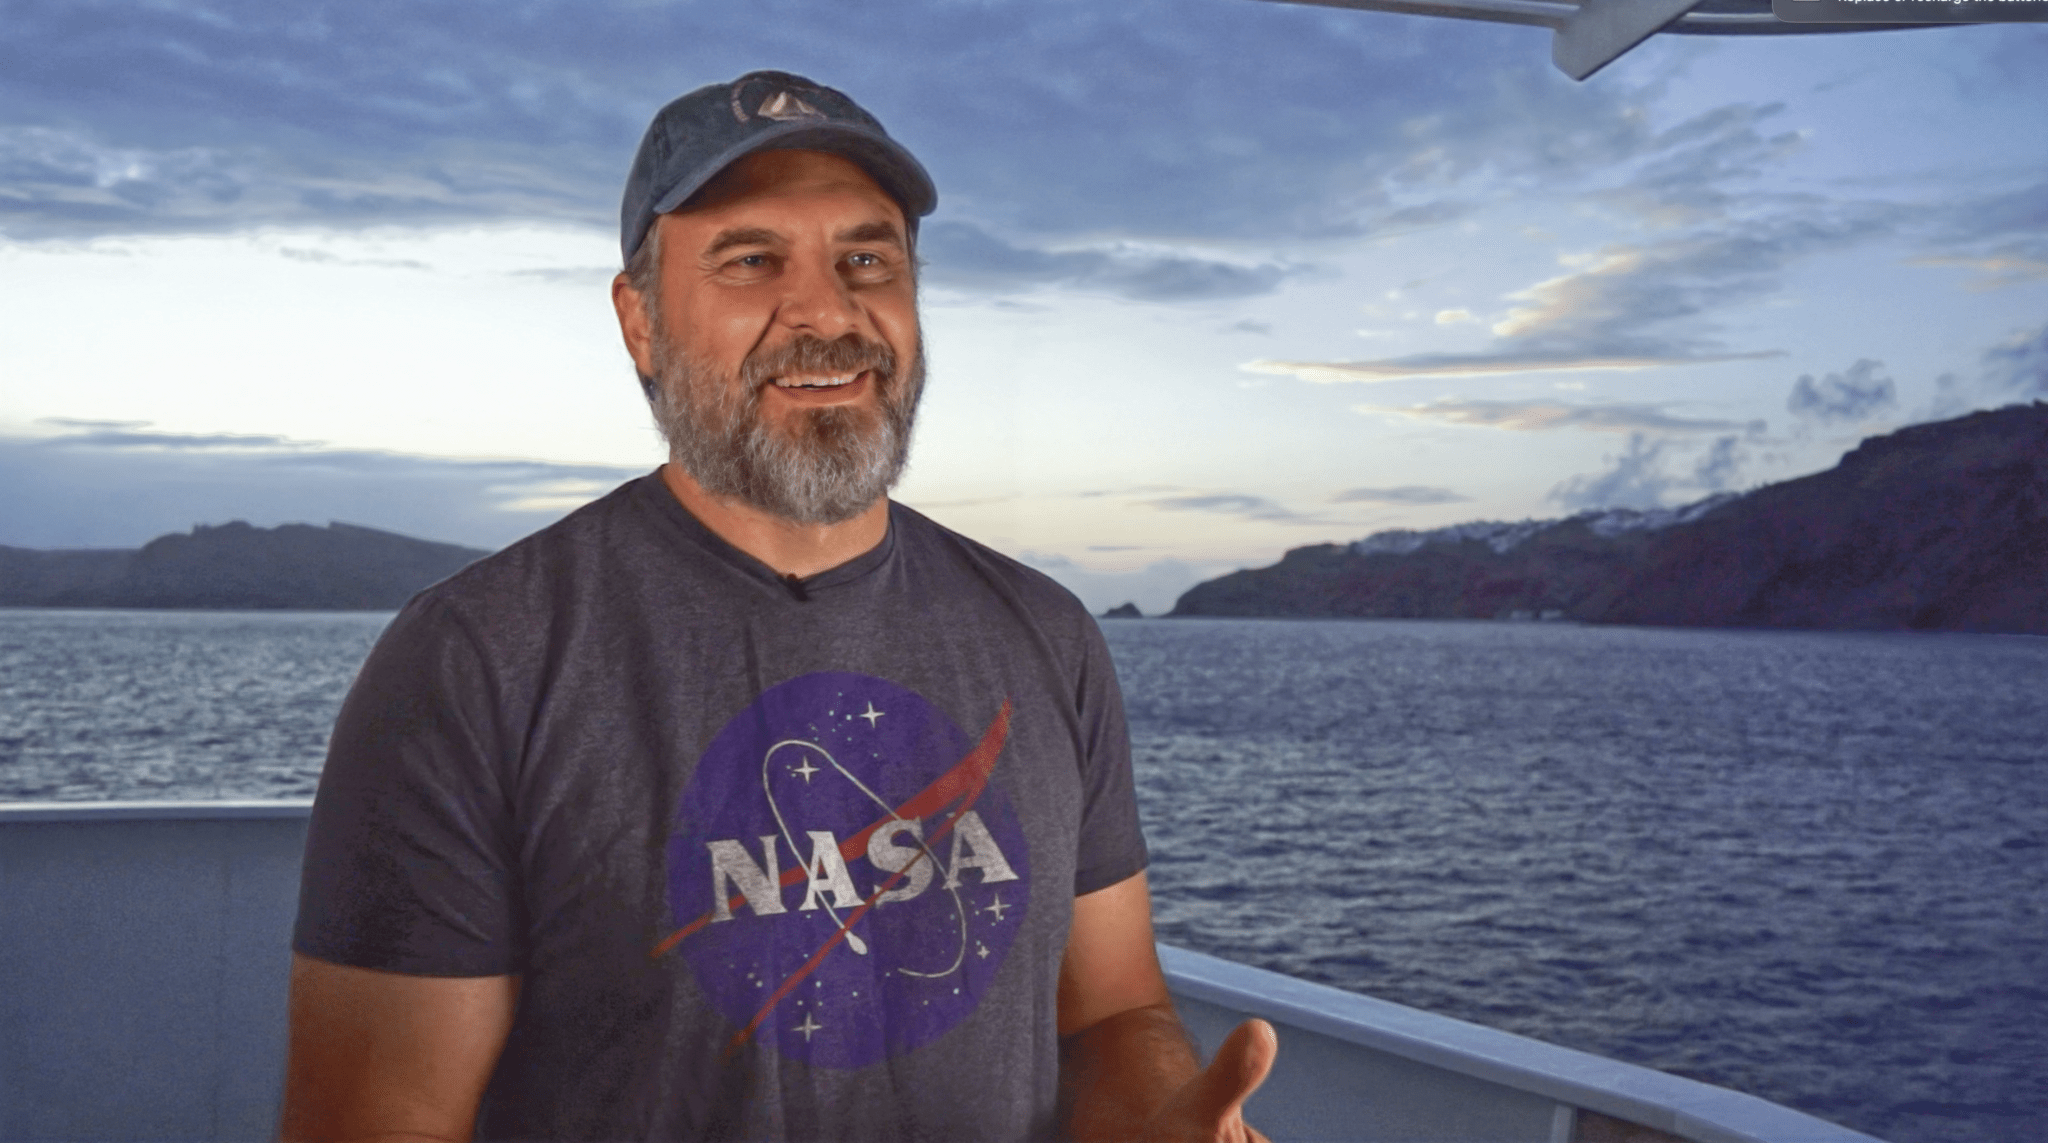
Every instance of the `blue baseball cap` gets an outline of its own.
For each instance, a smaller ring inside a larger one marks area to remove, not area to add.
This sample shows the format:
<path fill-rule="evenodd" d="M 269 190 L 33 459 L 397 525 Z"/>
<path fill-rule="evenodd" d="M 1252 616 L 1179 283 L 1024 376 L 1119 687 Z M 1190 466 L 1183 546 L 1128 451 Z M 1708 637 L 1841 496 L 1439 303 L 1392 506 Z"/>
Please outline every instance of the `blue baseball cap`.
<path fill-rule="evenodd" d="M 778 71 L 754 71 L 728 83 L 702 87 L 669 103 L 656 114 L 639 146 L 625 188 L 621 212 L 621 249 L 626 262 L 638 251 L 657 216 L 675 210 L 732 163 L 752 153 L 768 150 L 813 150 L 838 154 L 860 165 L 899 204 L 913 233 L 919 220 L 936 206 L 936 191 L 926 171 L 910 153 L 888 135 L 877 120 L 842 93 L 797 75 Z"/>

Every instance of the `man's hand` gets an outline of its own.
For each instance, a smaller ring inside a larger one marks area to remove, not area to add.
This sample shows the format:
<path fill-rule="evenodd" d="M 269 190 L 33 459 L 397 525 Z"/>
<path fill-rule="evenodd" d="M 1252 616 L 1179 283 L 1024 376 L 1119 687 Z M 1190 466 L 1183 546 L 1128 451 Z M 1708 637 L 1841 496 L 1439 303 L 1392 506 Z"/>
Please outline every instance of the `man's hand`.
<path fill-rule="evenodd" d="M 1179 1143 L 1196 1140 L 1202 1143 L 1268 1143 L 1265 1136 L 1243 1122 L 1242 1105 L 1269 1074 L 1277 1053 L 1277 1037 L 1271 1026 L 1262 1020 L 1247 1020 L 1231 1032 L 1209 1064 L 1173 1094 L 1146 1125 L 1141 1138 L 1145 1143 Z"/>
<path fill-rule="evenodd" d="M 1242 1103 L 1269 1073 L 1276 1053 L 1275 1033 L 1262 1021 L 1251 1021 L 1232 1032 L 1209 1067 L 1203 1070 L 1174 1012 L 1153 944 L 1148 889 L 1141 874 L 1077 899 L 1059 984 L 1059 1023 L 1067 1135 L 1078 1143 L 1189 1143 L 1243 1143 L 1265 1139 L 1242 1122 Z"/>

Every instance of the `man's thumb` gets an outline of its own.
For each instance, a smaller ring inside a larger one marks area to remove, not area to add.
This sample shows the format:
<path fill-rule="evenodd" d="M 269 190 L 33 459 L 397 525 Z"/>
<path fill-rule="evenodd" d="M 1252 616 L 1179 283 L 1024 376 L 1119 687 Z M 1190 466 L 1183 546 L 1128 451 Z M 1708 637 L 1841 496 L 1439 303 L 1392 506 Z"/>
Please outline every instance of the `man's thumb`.
<path fill-rule="evenodd" d="M 1198 1079 L 1194 1102 L 1200 1119 L 1206 1123 L 1217 1123 L 1240 1111 L 1243 1103 L 1263 1082 L 1271 1070 L 1277 1054 L 1277 1036 L 1271 1026 L 1263 1020 L 1253 1019 L 1240 1024 L 1225 1040 Z"/>

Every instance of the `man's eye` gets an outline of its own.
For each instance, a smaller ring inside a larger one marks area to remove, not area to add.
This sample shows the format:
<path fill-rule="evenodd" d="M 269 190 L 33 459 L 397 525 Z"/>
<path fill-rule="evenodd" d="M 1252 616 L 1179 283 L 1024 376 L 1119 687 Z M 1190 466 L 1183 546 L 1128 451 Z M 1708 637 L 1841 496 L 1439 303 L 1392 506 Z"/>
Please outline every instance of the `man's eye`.
<path fill-rule="evenodd" d="M 769 255 L 756 253 L 742 256 L 734 260 L 734 264 L 741 267 L 753 269 L 765 268 L 771 264 Z"/>
<path fill-rule="evenodd" d="M 862 252 L 850 255 L 847 260 L 850 266 L 860 269 L 868 269 L 881 268 L 886 264 L 883 258 L 874 253 Z"/>

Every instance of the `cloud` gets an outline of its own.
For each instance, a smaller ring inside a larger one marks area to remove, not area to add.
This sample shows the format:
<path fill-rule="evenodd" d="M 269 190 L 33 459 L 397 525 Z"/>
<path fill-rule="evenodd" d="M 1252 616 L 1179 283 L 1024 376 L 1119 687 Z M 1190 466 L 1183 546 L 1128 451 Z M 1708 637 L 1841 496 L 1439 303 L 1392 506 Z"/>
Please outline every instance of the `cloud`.
<path fill-rule="evenodd" d="M 280 247 L 277 252 L 281 256 L 291 260 L 317 264 L 345 266 L 423 270 L 432 269 L 427 263 L 414 259 L 349 258 L 325 250 L 291 247 Z M 551 275 L 558 271 L 514 271 L 520 273 Z"/>
<path fill-rule="evenodd" d="M 1383 235 L 1399 231 L 1409 231 L 1444 225 L 1470 216 L 1476 210 L 1473 203 L 1452 199 L 1441 199 L 1392 210 L 1372 220 L 1367 230 L 1376 235 Z"/>
<path fill-rule="evenodd" d="M 106 430 L 138 429 L 147 427 L 151 422 L 144 420 L 116 420 L 61 417 L 48 417 L 39 419 L 37 423 L 59 428 Z"/>
<path fill-rule="evenodd" d="M 1977 271 L 1980 276 L 1966 287 L 1975 292 L 1983 292 L 2048 278 L 2048 250 L 2037 253 L 2015 242 L 1995 251 L 1969 256 L 1926 256 L 1912 260 L 1917 265 L 1961 267 Z"/>
<path fill-rule="evenodd" d="M 519 278 L 529 278 L 551 283 L 564 283 L 588 285 L 599 285 L 608 283 L 619 273 L 616 266 L 602 265 L 598 266 L 528 268 L 509 271 L 508 276 Z"/>
<path fill-rule="evenodd" d="M 1978 271 L 1980 276 L 1968 285 L 1974 291 L 1983 292 L 2048 278 L 2048 182 L 1974 196 L 1962 196 L 1935 217 L 1941 221 L 1930 238 L 1937 252 L 1915 259 L 1916 264 L 1964 267 Z"/>
<path fill-rule="evenodd" d="M 1737 436 L 1723 436 L 1710 443 L 1689 472 L 1672 472 L 1668 462 L 1693 447 L 1672 438 L 1651 439 L 1644 433 L 1631 433 L 1625 452 L 1608 458 L 1612 467 L 1597 474 L 1573 476 L 1553 487 L 1545 497 L 1571 511 L 1612 508 L 1652 509 L 1671 505 L 1674 493 L 1681 500 L 1695 499 L 1701 494 L 1733 488 L 1744 461 Z"/>
<path fill-rule="evenodd" d="M 1896 404 L 1896 385 L 1890 377 L 1880 375 L 1883 362 L 1860 358 L 1843 373 L 1829 373 L 1817 382 L 1811 374 L 1801 375 L 1795 382 L 1787 401 L 1787 409 L 1796 416 L 1825 423 L 1864 421 L 1874 413 Z"/>
<path fill-rule="evenodd" d="M 1717 491 L 1732 488 L 1739 475 L 1743 459 L 1738 449 L 1739 439 L 1733 435 L 1715 439 L 1693 469 L 1693 483 L 1696 488 Z"/>
<path fill-rule="evenodd" d="M 85 448 L 131 450 L 139 449 L 192 451 L 297 449 L 318 446 L 318 442 L 303 442 L 280 436 L 255 434 L 178 434 L 142 430 L 149 422 L 88 422 L 48 417 L 39 423 L 80 427 L 87 430 L 50 438 L 43 438 L 38 443 L 45 448 Z"/>
<path fill-rule="evenodd" d="M 1993 390 L 2025 397 L 2048 397 L 2048 322 L 2036 329 L 2023 333 L 2004 343 L 1993 347 L 1984 353 L 1981 364 L 1985 380 Z"/>
<path fill-rule="evenodd" d="M 1470 377 L 1570 371 L 1630 371 L 1674 365 L 1699 364 L 1764 358 L 1783 355 L 1775 351 L 1767 352 L 1681 356 L 1594 356 L 1563 354 L 1517 356 L 1509 354 L 1427 354 L 1371 361 L 1319 362 L 1256 360 L 1240 366 L 1245 372 L 1291 374 L 1303 380 L 1320 383 L 1377 383 L 1424 377 Z"/>
<path fill-rule="evenodd" d="M 133 547 L 163 534 L 239 518 L 263 525 L 340 520 L 426 538 L 496 549 L 640 473 L 638 468 L 515 460 L 458 459 L 334 448 L 277 437 L 142 432 L 126 425 L 118 431 L 93 427 L 54 437 L 0 437 L 0 484 L 10 491 L 0 502 L 0 544 L 30 548 Z"/>
<path fill-rule="evenodd" d="M 1764 124 L 1785 112 L 1784 104 L 1731 103 L 1704 111 L 1657 134 L 1646 146 L 1647 157 L 1619 185 L 1595 192 L 1594 198 L 1630 211 L 1657 225 L 1672 226 L 1695 224 L 1724 218 L 1739 206 L 1755 206 L 1757 195 L 1736 188 L 1757 180 L 1770 167 L 1785 160 L 1802 146 L 1807 135 L 1798 129 L 1767 133 Z"/>
<path fill-rule="evenodd" d="M 949 216 L 1024 235 L 1304 237 L 1443 223 L 1463 209 L 1431 189 L 1466 176 L 1554 178 L 1601 166 L 1652 142 L 1620 84 L 1576 85 L 1553 74 L 1526 30 L 1230 0 L 983 0 L 970 4 L 851 6 L 824 0 L 675 5 L 629 0 L 538 0 L 489 18 L 471 6 L 370 3 L 316 7 L 245 0 L 127 5 L 71 0 L 19 0 L 0 30 L 0 229 L 15 238 L 220 229 L 276 224 L 336 226 L 523 220 L 610 225 L 627 161 L 651 111 L 680 92 L 766 65 L 803 73 L 852 92 L 933 169 Z"/>
<path fill-rule="evenodd" d="M 1356 406 L 1354 411 L 1401 416 L 1452 424 L 1526 431 L 1573 429 L 1603 432 L 1675 431 L 1680 432 L 1761 432 L 1763 423 L 1680 417 L 1665 412 L 1663 406 L 1647 404 L 1578 405 L 1547 399 L 1517 400 L 1478 400 L 1448 399 L 1418 406 Z"/>
<path fill-rule="evenodd" d="M 1564 257 L 1566 272 L 1533 284 L 1508 296 L 1518 303 L 1492 329 L 1492 346 L 1475 353 L 1422 355 L 1349 362 L 1255 361 L 1241 367 L 1251 371 L 1287 373 L 1317 382 L 1377 382 L 1429 376 L 1484 376 L 1572 370 L 1632 370 L 1780 356 L 1777 350 L 1732 350 L 1722 345 L 1707 319 L 1719 307 L 1772 294 L 1784 268 L 1799 258 L 1848 247 L 1880 232 L 1895 210 L 1854 204 L 1820 210 L 1763 217 L 1652 242 L 1610 245 L 1595 252 Z"/>
<path fill-rule="evenodd" d="M 1774 289 L 1782 269 L 1798 258 L 1845 248 L 1880 232 L 1890 211 L 1853 206 L 1744 221 L 1741 225 L 1698 232 L 1658 242 L 1611 245 L 1596 252 L 1564 258 L 1568 271 L 1510 295 L 1522 302 L 1492 329 L 1502 343 L 1544 351 L 1663 357 L 1718 352 L 1696 320 L 1729 301 L 1759 297 Z"/>
<path fill-rule="evenodd" d="M 1364 503 L 1409 506 L 1424 506 L 1468 501 L 1470 498 L 1447 489 L 1422 486 L 1402 486 L 1393 488 L 1357 488 L 1341 491 L 1332 497 L 1332 503 Z"/>
<path fill-rule="evenodd" d="M 1096 290 L 1148 301 L 1179 301 L 1245 297 L 1270 292 L 1303 267 L 1265 263 L 1246 265 L 1191 254 L 1142 249 L 1121 243 L 1107 248 L 1050 250 L 1013 245 L 970 223 L 937 220 L 923 228 L 918 247 L 931 281 L 966 289 L 1010 289 L 1021 285 L 1058 284 L 1086 290 Z"/>
<path fill-rule="evenodd" d="M 1981 352 L 1975 371 L 1941 373 L 1934 380 L 1934 390 L 1926 400 L 1901 419 L 1907 423 L 1922 423 L 1953 418 L 1975 409 L 1997 407 L 2018 400 L 2048 398 L 2048 322 L 2037 327 L 2019 332 Z"/>
<path fill-rule="evenodd" d="M 1206 512 L 1235 516 L 1249 520 L 1301 524 L 1319 524 L 1327 521 L 1297 513 L 1269 499 L 1240 493 L 1224 493 L 1165 497 L 1143 502 L 1161 510 Z"/>

